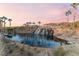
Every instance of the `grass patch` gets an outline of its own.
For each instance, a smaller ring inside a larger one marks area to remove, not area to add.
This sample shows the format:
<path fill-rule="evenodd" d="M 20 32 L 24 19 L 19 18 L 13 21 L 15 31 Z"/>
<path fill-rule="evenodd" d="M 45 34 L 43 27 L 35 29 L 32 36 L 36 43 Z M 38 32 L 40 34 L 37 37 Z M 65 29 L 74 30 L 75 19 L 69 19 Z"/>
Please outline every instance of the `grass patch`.
<path fill-rule="evenodd" d="M 54 56 L 65 56 L 67 52 L 66 49 L 65 51 L 63 47 L 60 47 L 54 51 Z"/>

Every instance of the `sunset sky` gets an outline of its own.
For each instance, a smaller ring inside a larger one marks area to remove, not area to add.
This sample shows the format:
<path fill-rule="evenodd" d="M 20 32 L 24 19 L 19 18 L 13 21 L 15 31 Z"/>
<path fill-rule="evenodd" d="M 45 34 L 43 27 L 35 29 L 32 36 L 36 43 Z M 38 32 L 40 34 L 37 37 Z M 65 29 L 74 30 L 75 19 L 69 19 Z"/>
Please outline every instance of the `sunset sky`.
<path fill-rule="evenodd" d="M 24 4 L 20 3 L 15 3 L 17 4 L 13 3 L 9 3 L 3 4 L 4 3 L 0 4 L 0 16 L 5 16 L 12 19 L 13 21 L 12 22 L 12 26 L 19 26 L 27 22 L 31 21 L 32 22 L 36 22 L 40 21 L 43 23 L 41 24 L 49 23 L 58 22 L 62 22 L 67 21 L 67 19 L 66 21 L 67 17 L 66 18 L 65 13 L 67 10 L 71 10 L 73 12 L 73 8 L 69 5 L 71 4 L 63 3 L 34 3 L 36 4 L 32 3 L 25 3 L 27 4 L 23 3 Z M 77 11 L 76 20 L 79 20 L 79 8 L 75 11 Z M 74 20 L 73 19 L 73 13 L 72 14 L 70 17 L 70 21 Z M 7 27 L 9 23 L 7 21 L 6 25 L 7 23 Z"/>

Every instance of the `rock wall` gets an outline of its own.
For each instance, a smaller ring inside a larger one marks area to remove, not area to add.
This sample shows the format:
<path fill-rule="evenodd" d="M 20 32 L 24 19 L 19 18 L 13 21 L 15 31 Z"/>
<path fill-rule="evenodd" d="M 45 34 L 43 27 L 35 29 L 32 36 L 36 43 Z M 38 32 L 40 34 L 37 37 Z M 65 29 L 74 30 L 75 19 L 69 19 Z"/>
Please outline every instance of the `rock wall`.
<path fill-rule="evenodd" d="M 54 34 L 54 30 L 51 29 L 53 28 L 43 27 L 38 27 L 34 33 L 34 34 L 45 35 L 53 35 Z"/>

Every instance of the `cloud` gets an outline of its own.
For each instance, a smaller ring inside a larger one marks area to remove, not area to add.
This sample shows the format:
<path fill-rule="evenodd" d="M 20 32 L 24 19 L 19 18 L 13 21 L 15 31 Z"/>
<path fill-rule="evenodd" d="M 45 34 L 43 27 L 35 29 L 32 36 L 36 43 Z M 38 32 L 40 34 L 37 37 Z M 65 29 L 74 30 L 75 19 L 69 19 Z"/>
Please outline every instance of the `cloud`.
<path fill-rule="evenodd" d="M 42 21 L 43 23 L 52 22 L 59 22 L 59 19 L 61 21 L 65 21 L 66 17 L 65 16 L 65 11 L 72 6 L 69 5 L 71 4 L 62 3 L 64 4 L 60 3 L 47 3 L 43 4 L 45 3 L 40 4 L 42 3 L 34 4 L 28 4 L 30 3 L 24 4 L 26 3 L 22 4 L 24 3 L 20 4 L 21 3 L 17 4 L 18 3 L 14 4 L 9 3 L 11 4 L 6 3 L 8 4 L 0 4 L 0 16 L 4 16 L 2 15 L 9 17 L 13 19 L 13 23 L 12 21 L 13 24 L 12 25 L 18 24 L 16 25 L 21 25 L 26 22 L 29 21 L 33 21 L 37 22 L 38 21 Z"/>

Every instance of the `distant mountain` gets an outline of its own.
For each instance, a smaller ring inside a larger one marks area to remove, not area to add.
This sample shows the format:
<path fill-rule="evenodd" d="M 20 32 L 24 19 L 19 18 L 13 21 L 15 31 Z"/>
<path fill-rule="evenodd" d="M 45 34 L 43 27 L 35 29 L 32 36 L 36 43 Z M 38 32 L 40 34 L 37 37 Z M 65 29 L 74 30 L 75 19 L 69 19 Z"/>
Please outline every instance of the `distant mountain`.
<path fill-rule="evenodd" d="M 43 25 L 55 26 L 67 26 L 65 27 L 69 26 L 72 26 L 73 24 L 73 22 L 68 22 L 70 23 L 66 22 L 63 22 L 59 23 L 51 23 L 45 24 Z M 76 21 L 75 23 L 75 27 L 79 27 L 79 21 Z"/>
<path fill-rule="evenodd" d="M 63 25 L 72 24 L 69 22 L 70 23 L 64 22 L 60 22 L 62 23 L 53 23 L 43 24 L 46 25 L 53 25 L 54 26 Z"/>

